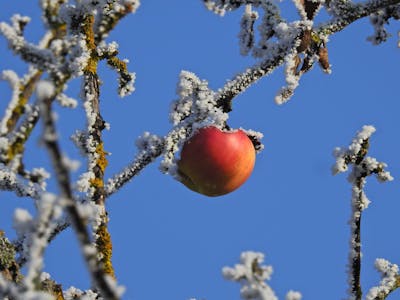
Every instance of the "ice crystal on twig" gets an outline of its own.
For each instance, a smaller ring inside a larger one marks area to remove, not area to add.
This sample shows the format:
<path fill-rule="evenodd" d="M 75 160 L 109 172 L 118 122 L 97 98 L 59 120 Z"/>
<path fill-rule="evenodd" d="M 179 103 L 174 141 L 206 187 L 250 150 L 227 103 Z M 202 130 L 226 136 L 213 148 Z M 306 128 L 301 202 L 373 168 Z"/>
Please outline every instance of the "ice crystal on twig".
<path fill-rule="evenodd" d="M 228 115 L 216 101 L 215 92 L 209 89 L 207 81 L 201 80 L 193 73 L 186 71 L 181 71 L 180 78 L 177 89 L 178 99 L 172 103 L 170 116 L 170 120 L 175 126 L 165 138 L 165 147 L 163 155 L 163 160 L 160 166 L 161 172 L 168 173 L 177 178 L 178 178 L 176 163 L 176 154 L 185 140 L 191 136 L 197 129 L 208 126 L 215 126 L 221 129 L 225 127 Z"/>
<path fill-rule="evenodd" d="M 38 68 L 49 70 L 51 72 L 56 72 L 57 68 L 57 60 L 49 49 L 44 49 L 40 47 L 26 41 L 22 35 L 22 33 L 19 29 L 12 26 L 4 22 L 0 22 L 0 33 L 8 40 L 9 46 L 14 52 L 22 57 L 22 59 L 32 64 Z"/>
<path fill-rule="evenodd" d="M 47 245 L 50 235 L 57 224 L 55 221 L 61 216 L 62 208 L 58 198 L 54 195 L 48 193 L 44 193 L 37 203 L 38 205 L 38 215 L 35 221 L 34 229 L 31 235 L 31 239 L 29 249 L 29 253 L 27 267 L 27 273 L 24 279 L 24 285 L 30 290 L 35 290 L 34 281 L 37 280 L 41 273 L 43 266 L 43 252 Z"/>
<path fill-rule="evenodd" d="M 278 300 L 274 292 L 271 288 L 265 281 L 270 280 L 273 270 L 271 266 L 264 266 L 260 265 L 264 262 L 264 256 L 262 253 L 249 251 L 247 252 L 243 252 L 240 257 L 240 264 L 236 264 L 233 268 L 229 267 L 224 267 L 222 272 L 225 279 L 238 282 L 242 285 L 240 292 L 242 298 L 252 300 Z"/>
<path fill-rule="evenodd" d="M 149 132 L 145 132 L 144 134 L 137 139 L 135 143 L 139 151 L 139 152 L 131 163 L 120 172 L 116 174 L 111 178 L 107 182 L 105 186 L 105 192 L 107 196 L 109 196 L 117 191 L 134 177 L 138 175 L 143 168 L 148 164 L 153 161 L 162 153 L 164 145 L 164 139 L 156 135 L 150 134 Z"/>
<path fill-rule="evenodd" d="M 381 43 L 386 41 L 390 36 L 390 35 L 385 28 L 384 25 L 388 24 L 388 16 L 386 15 L 384 10 L 381 10 L 376 13 L 370 16 L 370 21 L 374 28 L 374 35 L 371 36 L 366 39 L 371 42 L 373 43 L 371 44 L 377 45 Z"/>
<path fill-rule="evenodd" d="M 240 52 L 244 56 L 248 54 L 253 47 L 254 45 L 254 24 L 257 19 L 258 19 L 258 15 L 257 11 L 253 11 L 251 6 L 249 3 L 246 7 L 245 12 L 242 17 L 241 22 L 241 29 L 239 34 L 239 38 Z"/>
<path fill-rule="evenodd" d="M 302 296 L 300 292 L 296 291 L 289 291 L 286 295 L 285 300 L 301 300 L 302 298 Z"/>
<path fill-rule="evenodd" d="M 344 172 L 348 169 L 348 165 L 352 165 L 352 169 L 348 178 L 352 185 L 351 207 L 352 211 L 349 223 L 351 228 L 350 245 L 348 269 L 349 295 L 349 299 L 361 299 L 362 292 L 360 276 L 361 266 L 361 219 L 362 211 L 367 208 L 370 202 L 366 196 L 364 189 L 366 182 L 366 177 L 375 174 L 377 178 L 380 182 L 389 181 L 393 180 L 392 176 L 385 170 L 386 164 L 377 162 L 376 158 L 368 157 L 367 155 L 369 147 L 369 140 L 371 136 L 375 131 L 374 126 L 363 126 L 362 130 L 357 133 L 355 137 L 347 148 L 335 148 L 334 153 L 336 162 L 332 169 L 333 174 Z"/>
<path fill-rule="evenodd" d="M 74 287 L 70 287 L 69 289 L 63 292 L 64 299 L 67 300 L 83 299 L 86 300 L 95 300 L 99 299 L 99 295 L 95 292 L 91 290 L 89 290 L 83 291 L 79 289 Z"/>
<path fill-rule="evenodd" d="M 243 299 L 254 300 L 276 300 L 278 299 L 273 291 L 266 281 L 271 279 L 271 277 L 273 270 L 271 266 L 265 266 L 261 264 L 264 262 L 264 254 L 257 252 L 248 251 L 242 253 L 240 257 L 240 263 L 235 265 L 233 268 L 229 267 L 224 267 L 222 271 L 224 278 L 231 281 L 239 282 L 241 286 L 240 294 Z M 291 291 L 287 294 L 286 299 L 295 300 L 301 300 L 301 293 Z"/>
<path fill-rule="evenodd" d="M 391 292 L 400 287 L 400 279 L 399 268 L 397 264 L 393 264 L 386 260 L 381 258 L 377 258 L 375 262 L 375 267 L 381 274 L 382 278 L 379 285 L 370 289 L 366 297 L 366 300 L 376 300 L 385 299 Z"/>
<path fill-rule="evenodd" d="M 41 195 L 42 190 L 38 184 L 31 182 L 24 182 L 24 180 L 20 179 L 17 174 L 16 174 L 7 167 L 1 164 L 0 165 L 0 190 L 7 191 L 14 191 L 18 197 L 30 197 L 36 200 Z"/>

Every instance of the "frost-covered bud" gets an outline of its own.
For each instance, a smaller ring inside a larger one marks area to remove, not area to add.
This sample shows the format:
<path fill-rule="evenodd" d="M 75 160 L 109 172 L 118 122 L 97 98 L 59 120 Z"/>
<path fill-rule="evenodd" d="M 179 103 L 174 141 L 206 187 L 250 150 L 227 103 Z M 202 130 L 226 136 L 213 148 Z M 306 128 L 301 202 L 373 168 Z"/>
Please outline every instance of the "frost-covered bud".
<path fill-rule="evenodd" d="M 246 7 L 245 12 L 242 17 L 241 22 L 241 29 L 239 33 L 239 38 L 240 52 L 242 56 L 248 55 L 249 51 L 253 48 L 254 44 L 254 24 L 257 19 L 258 19 L 258 15 L 257 11 L 253 11 L 251 6 L 249 3 Z"/>
<path fill-rule="evenodd" d="M 377 258 L 375 262 L 375 267 L 381 274 L 382 278 L 378 286 L 371 288 L 366 296 L 366 300 L 385 299 L 381 296 L 385 296 L 395 289 L 398 284 L 399 276 L 399 269 L 398 265 L 390 263 L 388 260 L 381 258 Z"/>
<path fill-rule="evenodd" d="M 386 41 L 390 36 L 390 35 L 385 28 L 384 25 L 388 24 L 388 19 L 391 17 L 384 11 L 386 10 L 381 10 L 376 13 L 371 15 L 370 17 L 370 21 L 374 28 L 374 33 L 373 35 L 368 37 L 367 40 L 371 42 L 372 44 L 377 45 L 381 43 Z"/>
<path fill-rule="evenodd" d="M 33 228 L 33 224 L 34 224 L 33 218 L 30 213 L 26 210 L 25 209 L 17 208 L 14 213 L 13 223 L 13 227 L 16 231 L 18 237 L 22 237 L 26 234 L 31 232 Z"/>
<path fill-rule="evenodd" d="M 90 58 L 90 52 L 85 41 L 83 36 L 81 36 L 79 41 L 70 49 L 70 58 L 67 66 L 72 76 L 75 77 L 81 76 L 83 73 L 84 68 L 86 67 L 88 62 Z"/>
<path fill-rule="evenodd" d="M 151 153 L 153 155 L 159 152 L 159 148 L 163 143 L 163 138 L 156 135 L 151 134 L 148 132 L 144 132 L 143 135 L 138 138 L 135 143 L 139 150 L 139 151 L 143 151 Z"/>
<path fill-rule="evenodd" d="M 286 295 L 285 300 L 301 300 L 302 298 L 302 296 L 300 292 L 294 291 L 290 290 L 292 291 L 289 291 Z"/>
<path fill-rule="evenodd" d="M 17 33 L 21 35 L 22 34 L 25 27 L 31 20 L 31 18 L 27 16 L 22 16 L 18 14 L 16 14 L 12 16 L 11 21 L 13 27 Z"/>
<path fill-rule="evenodd" d="M 36 94 L 39 100 L 44 100 L 51 99 L 55 94 L 55 88 L 53 83 L 49 81 L 45 80 L 40 80 L 42 81 L 39 81 L 36 87 Z"/>
<path fill-rule="evenodd" d="M 390 172 L 386 171 L 382 171 L 377 174 L 377 178 L 380 182 L 391 181 L 394 179 L 391 175 Z"/>
<path fill-rule="evenodd" d="M 69 97 L 66 95 L 62 93 L 61 93 L 57 95 L 56 99 L 59 104 L 64 107 L 71 108 L 76 108 L 78 103 L 78 102 L 76 99 Z"/>

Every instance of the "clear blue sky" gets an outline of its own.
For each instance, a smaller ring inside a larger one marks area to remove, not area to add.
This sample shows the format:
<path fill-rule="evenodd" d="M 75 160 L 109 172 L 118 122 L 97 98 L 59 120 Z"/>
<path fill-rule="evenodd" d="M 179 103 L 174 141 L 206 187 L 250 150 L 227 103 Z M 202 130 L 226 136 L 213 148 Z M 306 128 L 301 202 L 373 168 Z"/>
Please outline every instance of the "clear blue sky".
<path fill-rule="evenodd" d="M 222 279 L 221 267 L 237 263 L 241 252 L 247 250 L 260 251 L 266 254 L 267 263 L 274 267 L 271 285 L 281 300 L 289 289 L 299 290 L 307 300 L 341 300 L 346 294 L 347 282 L 346 268 L 348 251 L 350 204 L 350 187 L 345 175 L 332 176 L 330 168 L 334 161 L 331 153 L 334 147 L 348 145 L 355 133 L 365 124 L 374 125 L 378 130 L 372 137 L 370 155 L 387 163 L 395 181 L 381 185 L 371 177 L 367 184 L 367 195 L 372 202 L 362 219 L 363 257 L 362 282 L 365 290 L 379 282 L 379 275 L 373 268 L 375 258 L 382 257 L 400 264 L 400 240 L 398 236 L 400 204 L 400 151 L 399 52 L 397 36 L 398 25 L 389 27 L 393 37 L 383 45 L 373 46 L 365 40 L 373 31 L 367 20 L 362 20 L 330 38 L 329 49 L 333 73 L 327 76 L 317 67 L 303 77 L 294 97 L 286 105 L 277 106 L 272 99 L 284 83 L 282 67 L 250 88 L 236 99 L 229 120 L 232 127 L 250 128 L 264 133 L 265 150 L 257 156 L 255 169 L 250 179 L 239 190 L 220 198 L 208 198 L 192 192 L 176 181 L 158 171 L 159 159 L 107 202 L 114 252 L 113 261 L 119 283 L 127 287 L 124 300 L 185 299 L 192 297 L 210 300 L 239 299 L 239 285 Z M 254 59 L 240 56 L 237 37 L 239 30 L 240 13 L 231 13 L 222 18 L 207 11 L 199 0 L 185 1 L 144 1 L 137 12 L 123 20 L 109 38 L 119 43 L 121 57 L 130 58 L 130 70 L 137 73 L 136 92 L 122 101 L 116 94 L 117 83 L 115 74 L 105 67 L 101 67 L 103 116 L 111 125 L 110 131 L 104 133 L 105 149 L 111 153 L 106 177 L 110 176 L 127 164 L 135 153 L 134 140 L 146 130 L 161 136 L 169 131 L 168 114 L 171 101 L 176 98 L 175 91 L 180 69 L 188 70 L 209 81 L 210 86 L 215 89 L 223 86 L 227 79 L 255 63 Z M 72 232 L 68 229 L 54 241 L 46 252 L 45 270 L 66 288 L 72 285 L 82 289 L 89 288 L 88 274 L 85 270 Z M 43 33 L 37 1 L 15 0 L 1 3 L 0 20 L 5 21 L 15 13 L 32 16 L 26 35 L 35 43 Z M 82 106 L 75 110 L 58 109 L 63 149 L 70 157 L 79 158 L 79 154 L 68 138 L 75 130 L 85 128 Z M 0 228 L 11 234 L 12 213 L 16 207 L 32 208 L 31 199 L 17 199 L 10 193 L 0 193 Z M 29 144 L 27 167 L 49 166 L 44 149 L 37 144 L 41 128 L 36 128 L 34 138 Z M 4 38 L 0 38 L 0 70 L 14 68 L 21 76 L 27 68 L 7 48 Z M 0 107 L 2 112 L 10 96 L 6 82 L 0 82 Z M 69 85 L 67 95 L 78 98 L 80 82 L 76 80 Z M 293 4 L 286 0 L 282 4 L 286 12 Z M 389 299 L 397 299 L 400 292 L 395 292 Z M 283 12 L 291 19 L 295 15 Z M 55 191 L 53 183 L 48 189 Z"/>

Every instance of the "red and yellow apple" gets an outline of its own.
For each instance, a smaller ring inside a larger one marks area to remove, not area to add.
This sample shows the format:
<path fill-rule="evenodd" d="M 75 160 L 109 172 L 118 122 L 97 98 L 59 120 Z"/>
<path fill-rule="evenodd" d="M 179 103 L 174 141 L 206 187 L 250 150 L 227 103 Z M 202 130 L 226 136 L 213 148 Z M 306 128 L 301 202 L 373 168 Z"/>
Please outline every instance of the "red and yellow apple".
<path fill-rule="evenodd" d="M 218 128 L 213 126 L 199 128 L 185 143 L 182 148 L 180 158 L 178 162 L 178 172 L 181 178 L 181 182 L 193 191 L 209 196 L 220 196 L 232 192 L 243 184 L 248 178 L 252 172 L 255 162 L 255 150 L 252 142 L 243 130 L 223 131 Z"/>

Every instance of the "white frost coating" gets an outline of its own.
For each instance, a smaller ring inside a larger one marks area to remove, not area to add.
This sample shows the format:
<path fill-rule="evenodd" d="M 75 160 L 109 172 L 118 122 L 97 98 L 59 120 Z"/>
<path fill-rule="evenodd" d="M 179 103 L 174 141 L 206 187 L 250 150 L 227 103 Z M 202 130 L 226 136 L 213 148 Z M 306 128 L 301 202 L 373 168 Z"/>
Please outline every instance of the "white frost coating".
<path fill-rule="evenodd" d="M 384 25 L 388 24 L 388 22 L 389 16 L 385 15 L 387 14 L 384 10 L 380 10 L 370 16 L 370 23 L 373 25 L 374 29 L 374 33 L 373 35 L 368 37 L 367 40 L 371 42 L 373 45 L 377 45 L 381 43 L 386 41 L 390 36 L 390 35 L 385 28 Z"/>
<path fill-rule="evenodd" d="M 354 162 L 358 154 L 362 148 L 363 143 L 370 138 L 372 134 L 376 131 L 375 127 L 368 125 L 364 125 L 361 131 L 357 132 L 356 136 L 353 139 L 350 145 L 347 149 L 341 148 L 338 147 L 334 149 L 333 155 L 336 159 L 336 163 L 333 165 L 332 170 L 333 175 L 343 172 L 347 171 L 348 167 L 347 166 L 350 162 Z M 364 160 L 368 162 L 369 158 Z"/>
<path fill-rule="evenodd" d="M 49 81 L 45 80 L 41 80 L 37 83 L 36 90 L 36 94 L 38 98 L 40 101 L 49 99 L 54 96 L 55 92 L 55 88 L 53 83 Z"/>
<path fill-rule="evenodd" d="M 56 99 L 59 104 L 64 107 L 71 108 L 76 108 L 78 103 L 76 99 L 69 97 L 63 93 L 61 93 L 57 95 Z"/>
<path fill-rule="evenodd" d="M 369 147 L 368 143 L 371 136 L 375 131 L 374 126 L 363 126 L 362 130 L 358 132 L 348 148 L 335 148 L 333 154 L 336 158 L 336 162 L 331 171 L 335 174 L 346 171 L 351 164 L 352 169 L 348 177 L 349 182 L 352 184 L 351 213 L 349 224 L 351 229 L 350 244 L 350 248 L 347 267 L 348 271 L 349 295 L 349 300 L 356 299 L 355 292 L 356 278 L 357 270 L 362 255 L 361 251 L 360 228 L 360 221 L 362 213 L 369 206 L 370 202 L 364 191 L 367 177 L 374 173 L 380 182 L 393 180 L 389 172 L 385 171 L 386 164 L 378 161 L 374 158 L 366 156 Z M 371 295 L 378 290 L 375 288 L 370 291 Z M 376 298 L 373 297 L 368 300 Z"/>
<path fill-rule="evenodd" d="M 173 102 L 171 108 L 170 119 L 173 124 L 177 125 L 184 121 L 192 125 L 197 128 L 203 127 L 209 125 L 213 125 L 220 128 L 228 118 L 228 114 L 224 113 L 217 105 L 214 98 L 215 94 L 213 91 L 208 88 L 208 83 L 204 80 L 200 80 L 194 73 L 186 71 L 182 71 L 180 75 L 180 79 L 177 90 L 177 94 L 179 95 L 179 99 Z M 190 121 L 185 119 L 190 116 L 191 116 Z"/>
<path fill-rule="evenodd" d="M 243 299 L 254 300 L 275 300 L 279 299 L 275 295 L 273 290 L 269 287 L 265 281 L 270 279 L 273 271 L 271 266 L 260 266 L 264 261 L 264 254 L 257 252 L 248 251 L 242 253 L 240 259 L 240 264 L 236 264 L 234 268 L 228 267 L 223 268 L 222 272 L 225 279 L 238 282 L 241 284 L 241 288 L 240 292 Z"/>
<path fill-rule="evenodd" d="M 67 289 L 69 290 L 63 291 L 63 295 L 65 300 L 74 300 L 78 299 L 83 300 L 81 299 L 90 300 L 97 300 L 99 299 L 99 295 L 93 291 L 91 290 L 89 290 L 83 291 L 79 289 L 74 287 L 71 287 Z"/>
<path fill-rule="evenodd" d="M 356 136 L 349 147 L 349 152 L 350 150 L 351 155 L 355 155 L 361 150 L 362 144 L 365 140 L 369 139 L 370 137 L 376 130 L 373 126 L 368 125 L 364 125 L 366 126 L 363 126 L 362 130 L 358 132 Z"/>
<path fill-rule="evenodd" d="M 177 174 L 176 155 L 184 141 L 192 135 L 197 129 L 208 126 L 214 126 L 219 128 L 223 128 L 229 116 L 217 104 L 215 97 L 215 92 L 208 88 L 208 84 L 205 80 L 201 80 L 193 73 L 183 70 L 180 74 L 180 79 L 177 88 L 178 99 L 173 102 L 171 106 L 170 121 L 176 126 L 164 139 L 165 144 L 163 156 L 164 156 L 159 169 L 164 173 L 168 173 L 174 177 L 179 178 Z"/>
<path fill-rule="evenodd" d="M 13 27 L 17 33 L 22 33 L 25 26 L 26 25 L 31 21 L 31 18 L 27 16 L 21 16 L 20 14 L 16 14 L 11 17 L 12 28 Z"/>
<path fill-rule="evenodd" d="M 241 130 L 247 134 L 252 141 L 255 147 L 256 152 L 259 153 L 264 149 L 264 146 L 261 141 L 264 136 L 263 133 L 250 129 L 246 129 L 240 128 L 240 130 Z"/>
<path fill-rule="evenodd" d="M 381 274 L 382 278 L 379 285 L 370 289 L 366 297 L 366 300 L 373 300 L 378 298 L 378 295 L 382 296 L 383 295 L 388 295 L 391 291 L 395 289 L 397 285 L 397 281 L 399 278 L 399 269 L 398 265 L 391 263 L 385 259 L 381 258 L 377 258 L 375 262 L 375 267 Z"/>
<path fill-rule="evenodd" d="M 165 142 L 165 148 L 164 155 L 163 159 L 160 164 L 160 168 L 161 172 L 170 174 L 173 178 L 179 179 L 177 163 L 177 156 L 179 152 L 182 141 L 188 137 L 188 133 L 184 127 L 177 127 L 171 131 L 169 135 L 166 136 L 164 140 Z"/>
<path fill-rule="evenodd" d="M 70 49 L 71 55 L 70 53 L 71 60 L 68 64 L 69 70 L 70 71 L 72 76 L 77 77 L 82 75 L 83 74 L 83 70 L 86 66 L 90 57 L 90 53 L 87 47 L 86 42 L 83 35 L 79 36 L 79 40 L 72 49 Z"/>
<path fill-rule="evenodd" d="M 300 292 L 290 290 L 286 295 L 285 300 L 301 300 L 302 298 L 302 296 Z"/>
<path fill-rule="evenodd" d="M 50 274 L 46 272 L 42 272 L 39 277 L 40 281 L 43 281 L 51 279 L 51 278 Z"/>
<path fill-rule="evenodd" d="M 304 2 L 300 0 L 292 0 L 296 7 L 300 16 L 301 16 L 302 20 L 307 20 L 307 15 L 304 8 Z"/>
<path fill-rule="evenodd" d="M 296 74 L 295 70 L 297 66 L 296 67 L 296 62 L 297 52 L 292 52 L 285 57 L 285 77 L 286 83 L 287 85 L 281 89 L 278 93 L 275 98 L 275 102 L 279 105 L 286 103 L 291 97 L 293 95 L 294 91 L 298 86 L 300 77 Z"/>
<path fill-rule="evenodd" d="M 90 181 L 95 178 L 95 174 L 93 172 L 89 171 L 88 172 L 82 173 L 79 178 L 79 179 L 76 184 L 76 187 L 78 191 L 91 194 L 92 193 L 94 192 L 94 189 L 91 184 Z"/>
<path fill-rule="evenodd" d="M 133 93 L 135 90 L 134 84 L 136 79 L 136 73 L 132 72 L 129 73 L 130 80 L 126 82 L 124 82 L 123 86 L 120 87 L 119 92 L 119 96 L 121 97 L 125 97 Z"/>
<path fill-rule="evenodd" d="M 31 197 L 35 199 L 39 197 L 42 190 L 39 185 L 29 182 L 26 183 L 18 177 L 17 177 L 16 173 L 11 170 L 7 167 L 0 163 L 0 190 L 9 191 L 14 191 L 18 197 Z"/>
<path fill-rule="evenodd" d="M 9 47 L 13 50 L 15 54 L 19 54 L 23 57 L 25 61 L 29 62 L 35 66 L 42 69 L 46 69 L 52 71 L 56 69 L 57 64 L 56 59 L 50 49 L 44 49 L 40 47 L 27 42 L 24 38 L 20 32 L 11 26 L 4 22 L 0 22 L 0 33 L 4 35 L 7 40 L 9 44 Z"/>
<path fill-rule="evenodd" d="M 102 218 L 105 214 L 104 210 L 104 206 L 98 205 L 92 201 L 87 201 L 89 202 L 78 203 L 77 201 L 77 207 L 80 217 L 84 220 L 90 223 L 94 232 L 96 232 L 102 222 Z"/>
<path fill-rule="evenodd" d="M 259 16 L 257 12 L 252 10 L 252 6 L 249 4 L 245 6 L 245 11 L 243 15 L 240 23 L 241 27 L 239 34 L 239 41 L 240 51 L 241 55 L 246 56 L 254 46 L 254 23 L 258 18 Z"/>
<path fill-rule="evenodd" d="M 27 210 L 19 208 L 16 208 L 14 212 L 13 223 L 13 227 L 16 231 L 18 237 L 20 238 L 27 234 L 32 230 L 33 222 L 33 218 L 29 212 Z"/>
<path fill-rule="evenodd" d="M 54 229 L 57 225 L 57 219 L 62 215 L 62 209 L 57 197 L 55 195 L 45 192 L 37 203 L 38 211 L 38 215 L 35 220 L 34 228 L 30 237 L 30 243 L 29 252 L 27 256 L 27 273 L 23 280 L 24 284 L 28 289 L 33 291 L 35 288 L 35 280 L 40 276 L 43 266 L 43 251 L 47 246 L 49 237 Z"/>
<path fill-rule="evenodd" d="M 124 286 L 120 285 L 118 285 L 117 281 L 111 276 L 107 274 L 105 277 L 106 281 L 108 282 L 108 286 L 110 287 L 113 292 L 113 294 L 120 298 L 124 293 L 126 289 Z"/>
<path fill-rule="evenodd" d="M 103 41 L 102 41 L 97 48 L 96 51 L 99 56 L 111 55 L 115 55 L 118 51 L 119 46 L 117 42 L 114 41 L 110 43 L 106 43 Z"/>
<path fill-rule="evenodd" d="M 135 144 L 139 151 L 143 151 L 152 153 L 153 154 L 158 151 L 157 150 L 157 149 L 162 142 L 163 140 L 162 138 L 156 135 L 151 134 L 148 132 L 144 132 L 143 135 L 138 138 L 135 142 Z"/>
<path fill-rule="evenodd" d="M 62 159 L 64 166 L 68 168 L 71 172 L 75 172 L 76 171 L 80 168 L 81 164 L 82 163 L 78 160 L 70 159 L 65 153 L 62 157 Z"/>
<path fill-rule="evenodd" d="M 19 91 L 20 84 L 20 80 L 18 76 L 14 71 L 10 70 L 4 70 L 1 75 L 1 80 L 4 80 L 8 82 L 12 91 L 12 96 L 8 106 L 1 121 L 0 126 L 0 135 L 3 135 L 7 133 L 7 122 L 11 116 L 13 110 L 18 104 L 20 89 Z"/>
<path fill-rule="evenodd" d="M 47 185 L 46 180 L 47 179 L 48 179 L 52 176 L 43 168 L 33 168 L 31 172 L 31 176 L 35 177 L 38 179 L 38 183 L 37 183 L 41 188 L 43 191 L 46 190 Z"/>
<path fill-rule="evenodd" d="M 156 135 L 153 135 L 148 132 L 146 132 L 136 140 L 135 143 L 138 148 L 139 152 L 136 156 L 132 163 L 131 163 L 119 173 L 115 175 L 107 181 L 105 188 L 106 194 L 111 194 L 115 192 L 123 185 L 133 177 L 137 175 L 143 167 L 142 164 L 152 161 L 161 154 L 164 142 L 163 138 Z"/>

